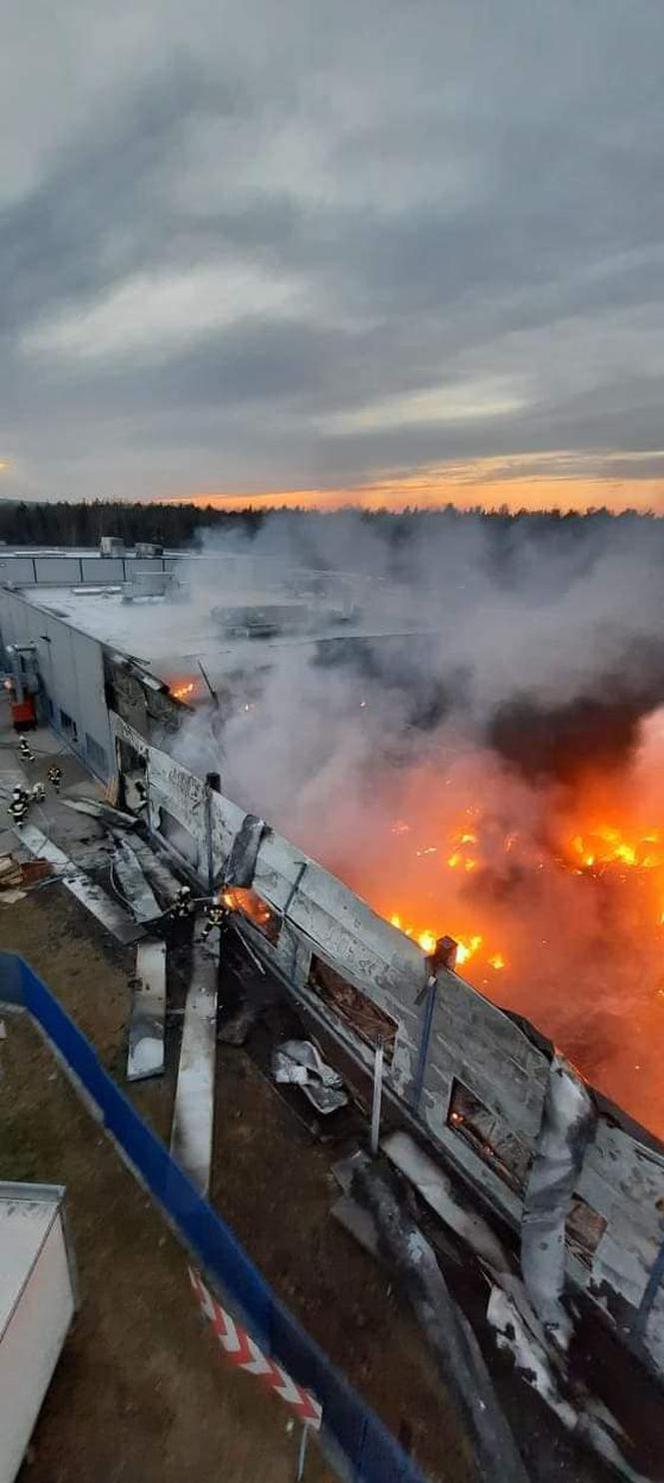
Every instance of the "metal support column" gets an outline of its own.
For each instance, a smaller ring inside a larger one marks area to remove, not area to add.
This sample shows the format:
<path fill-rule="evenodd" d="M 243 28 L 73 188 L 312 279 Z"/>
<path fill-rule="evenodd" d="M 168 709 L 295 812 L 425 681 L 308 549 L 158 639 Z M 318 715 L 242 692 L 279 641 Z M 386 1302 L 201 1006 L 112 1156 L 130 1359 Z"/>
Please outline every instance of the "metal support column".
<path fill-rule="evenodd" d="M 433 977 L 424 991 L 426 997 L 422 1028 L 418 1053 L 418 1057 L 416 1070 L 409 1096 L 412 1109 L 416 1114 L 419 1110 L 432 1029 L 437 987 L 437 979 Z"/>

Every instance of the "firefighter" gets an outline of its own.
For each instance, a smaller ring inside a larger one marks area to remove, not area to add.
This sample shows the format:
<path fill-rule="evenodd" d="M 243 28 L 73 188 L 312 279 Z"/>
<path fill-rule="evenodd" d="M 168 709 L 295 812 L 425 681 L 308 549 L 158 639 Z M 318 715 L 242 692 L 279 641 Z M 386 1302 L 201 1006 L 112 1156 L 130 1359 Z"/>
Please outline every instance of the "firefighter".
<path fill-rule="evenodd" d="M 13 788 L 12 798 L 8 807 L 8 811 L 11 819 L 16 828 L 21 829 L 28 811 L 29 801 L 29 796 L 25 789 L 18 785 Z"/>
<path fill-rule="evenodd" d="M 25 735 L 21 735 L 19 739 L 18 749 L 21 760 L 32 764 L 35 760 L 34 754 Z"/>
<path fill-rule="evenodd" d="M 227 914 L 226 909 L 216 900 L 209 903 L 205 906 L 205 912 L 206 920 L 202 935 L 203 940 L 207 939 L 214 928 L 221 927 Z"/>
<path fill-rule="evenodd" d="M 62 781 L 62 770 L 56 763 L 49 766 L 47 773 L 48 780 L 53 787 L 56 794 L 59 794 L 60 788 Z"/>
<path fill-rule="evenodd" d="M 191 889 L 187 884 L 179 888 L 171 909 L 171 915 L 176 920 L 185 920 L 193 913 L 194 906 Z"/>

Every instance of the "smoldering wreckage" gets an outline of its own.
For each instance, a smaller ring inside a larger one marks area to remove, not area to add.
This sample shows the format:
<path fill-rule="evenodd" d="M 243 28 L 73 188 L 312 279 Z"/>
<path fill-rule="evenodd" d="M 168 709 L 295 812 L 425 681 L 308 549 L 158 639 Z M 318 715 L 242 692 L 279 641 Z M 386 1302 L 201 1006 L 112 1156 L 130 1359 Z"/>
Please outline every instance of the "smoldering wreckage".
<path fill-rule="evenodd" d="M 399 1279 L 471 1437 L 479 1477 L 526 1479 L 520 1452 L 499 1405 L 486 1358 L 455 1294 L 455 1271 L 472 1272 L 493 1340 L 564 1427 L 624 1478 L 661 1477 L 662 1439 L 638 1437 L 592 1386 L 592 1365 L 578 1368 L 579 1343 L 600 1345 L 607 1333 L 627 1371 L 664 1383 L 664 1145 L 590 1085 L 569 1060 L 521 1014 L 500 1008 L 457 972 L 472 952 L 472 940 L 417 930 L 408 935 L 264 820 L 225 796 L 218 774 L 198 775 L 178 759 L 174 727 L 155 738 L 118 699 L 122 687 L 107 690 L 115 766 L 110 802 L 73 798 L 69 806 L 92 813 L 109 832 L 114 883 L 133 921 L 123 940 L 137 939 L 133 1007 L 128 1032 L 127 1079 L 163 1073 L 169 944 L 174 922 L 193 934 L 191 978 L 184 1016 L 171 1148 L 200 1190 L 207 1191 L 212 1149 L 216 1034 L 241 1044 L 260 1015 L 264 983 L 275 984 L 299 1017 L 303 1033 L 273 1046 L 272 1071 L 276 1084 L 300 1088 L 326 1132 L 349 1101 L 372 1119 L 371 1140 L 338 1165 L 339 1194 L 333 1214 Z M 81 872 L 28 821 L 22 839 L 102 920 L 106 906 Z M 243 1000 L 219 1019 L 218 989 L 230 957 L 243 961 Z M 171 692 L 187 724 L 189 694 L 179 694 Z"/>

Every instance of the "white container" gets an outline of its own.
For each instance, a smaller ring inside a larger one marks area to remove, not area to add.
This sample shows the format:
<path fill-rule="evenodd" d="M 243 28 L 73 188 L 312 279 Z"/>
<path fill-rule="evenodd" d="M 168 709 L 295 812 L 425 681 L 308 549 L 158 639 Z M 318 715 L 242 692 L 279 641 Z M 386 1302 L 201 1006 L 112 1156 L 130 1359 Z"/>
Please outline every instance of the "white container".
<path fill-rule="evenodd" d="M 75 1274 L 65 1226 L 63 1187 L 0 1182 L 0 1483 L 12 1483 L 20 1467 L 75 1310 Z"/>

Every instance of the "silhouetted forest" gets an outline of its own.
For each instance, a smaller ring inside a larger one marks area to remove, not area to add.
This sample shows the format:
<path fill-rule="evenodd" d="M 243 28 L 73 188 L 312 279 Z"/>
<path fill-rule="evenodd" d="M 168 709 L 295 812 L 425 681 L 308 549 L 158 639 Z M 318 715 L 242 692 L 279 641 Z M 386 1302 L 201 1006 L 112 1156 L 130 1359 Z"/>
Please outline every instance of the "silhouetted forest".
<path fill-rule="evenodd" d="M 169 548 L 189 547 L 203 531 L 243 530 L 249 535 L 259 530 L 267 518 L 301 523 L 304 511 L 286 510 L 225 512 L 211 506 L 201 507 L 186 503 L 36 502 L 0 501 L 0 539 L 8 545 L 64 546 L 96 547 L 102 535 L 120 536 L 129 548 L 139 541 L 158 542 Z M 555 534 L 573 539 L 580 528 L 609 528 L 616 533 L 638 528 L 642 536 L 664 540 L 664 523 L 652 514 L 629 510 L 616 515 L 604 508 L 585 513 L 551 511 L 510 513 L 506 508 L 493 512 L 460 510 L 450 505 L 437 510 L 408 509 L 399 513 L 382 510 L 362 513 L 361 520 L 380 527 L 387 539 L 397 544 L 408 537 L 414 521 L 435 525 L 436 529 L 473 518 L 485 524 L 498 544 L 508 539 L 516 524 L 527 528 L 529 536 L 540 537 Z M 335 514 L 313 511 L 306 512 L 307 524 L 335 519 Z"/>
<path fill-rule="evenodd" d="M 118 535 L 129 548 L 139 541 L 159 542 L 170 548 L 190 545 L 198 530 L 240 522 L 250 530 L 260 524 L 264 517 L 259 513 L 255 516 L 248 511 L 235 515 L 209 508 L 203 509 L 190 504 L 162 503 L 149 504 L 116 502 L 2 502 L 0 506 L 0 539 L 10 545 L 96 547 L 103 535 Z"/>

